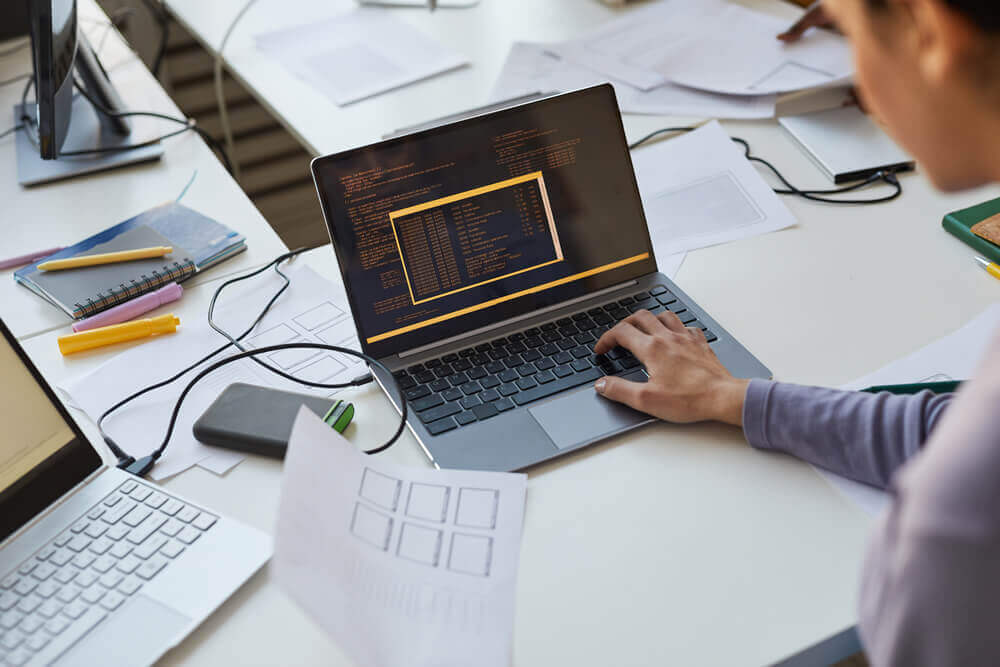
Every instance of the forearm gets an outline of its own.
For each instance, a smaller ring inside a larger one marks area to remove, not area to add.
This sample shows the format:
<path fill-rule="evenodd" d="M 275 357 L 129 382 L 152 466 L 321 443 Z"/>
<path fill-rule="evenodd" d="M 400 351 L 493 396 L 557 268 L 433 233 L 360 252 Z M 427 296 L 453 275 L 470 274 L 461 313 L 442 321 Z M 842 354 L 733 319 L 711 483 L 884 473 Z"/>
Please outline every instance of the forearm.
<path fill-rule="evenodd" d="M 912 395 L 871 394 L 754 380 L 747 389 L 743 405 L 743 429 L 749 443 L 758 448 L 785 452 L 839 474 L 882 488 L 886 488 L 894 471 L 920 449 L 951 399 L 951 394 L 936 395 L 928 392 Z"/>

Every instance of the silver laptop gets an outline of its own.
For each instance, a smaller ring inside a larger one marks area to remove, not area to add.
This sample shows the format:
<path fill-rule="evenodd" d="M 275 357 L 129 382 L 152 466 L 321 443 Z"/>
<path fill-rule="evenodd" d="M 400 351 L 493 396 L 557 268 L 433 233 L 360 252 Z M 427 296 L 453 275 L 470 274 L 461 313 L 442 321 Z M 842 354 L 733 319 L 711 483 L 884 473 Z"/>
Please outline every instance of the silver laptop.
<path fill-rule="evenodd" d="M 268 536 L 112 467 L 105 465 L 1 320 L 0 325 L 0 490 L 0 665 L 149 665 L 182 640 L 267 561 L 272 551 Z"/>
<path fill-rule="evenodd" d="M 640 309 L 675 312 L 687 326 L 700 328 L 727 368 L 739 377 L 770 377 L 770 372 L 677 285 L 658 272 L 613 87 L 602 85 L 507 108 L 313 160 L 312 171 L 364 351 L 385 363 L 407 395 L 409 427 L 435 465 L 440 467 L 510 471 L 539 463 L 651 421 L 648 416 L 598 397 L 591 385 L 608 373 L 641 382 L 648 379 L 638 360 L 623 348 L 598 357 L 592 351 L 597 338 L 617 322 Z M 376 375 L 378 381 L 393 398 L 391 378 Z"/>

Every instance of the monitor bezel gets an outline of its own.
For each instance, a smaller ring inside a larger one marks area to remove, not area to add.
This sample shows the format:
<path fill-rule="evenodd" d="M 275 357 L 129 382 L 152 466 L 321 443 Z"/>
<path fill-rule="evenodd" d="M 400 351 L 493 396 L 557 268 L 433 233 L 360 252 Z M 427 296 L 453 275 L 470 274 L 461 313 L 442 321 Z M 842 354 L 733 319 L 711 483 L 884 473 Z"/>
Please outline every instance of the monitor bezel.
<path fill-rule="evenodd" d="M 72 432 L 72 439 L 10 486 L 0 492 L 0 542 L 4 541 L 52 504 L 96 471 L 102 466 L 101 458 L 1 318 L 0 329 L 6 342 L 10 345 Z"/>
<path fill-rule="evenodd" d="M 327 228 L 337 260 L 354 319 L 358 326 L 362 351 L 376 358 L 383 358 L 430 345 L 442 339 L 446 339 L 514 318 L 594 292 L 631 281 L 657 271 L 656 261 L 621 116 L 612 84 L 601 84 L 473 116 L 469 118 L 340 152 L 314 158 L 311 163 L 311 170 Z M 366 332 L 361 331 L 360 310 L 354 296 L 347 270 L 349 259 L 345 257 L 339 244 L 328 195 L 321 186 L 323 169 L 329 162 L 349 159 L 363 152 L 393 147 L 405 142 L 431 137 L 464 125 L 488 122 L 495 117 L 513 113 L 529 106 L 545 105 L 569 97 L 579 97 L 579 104 L 590 104 L 594 95 L 605 98 L 599 103 L 607 104 L 610 111 L 608 121 L 616 123 L 635 199 L 640 204 L 638 208 L 639 220 L 645 236 L 647 259 L 533 295 L 533 299 L 522 299 L 501 303 L 487 309 L 492 323 L 473 319 L 474 315 L 429 326 L 373 343 L 366 342 Z"/>

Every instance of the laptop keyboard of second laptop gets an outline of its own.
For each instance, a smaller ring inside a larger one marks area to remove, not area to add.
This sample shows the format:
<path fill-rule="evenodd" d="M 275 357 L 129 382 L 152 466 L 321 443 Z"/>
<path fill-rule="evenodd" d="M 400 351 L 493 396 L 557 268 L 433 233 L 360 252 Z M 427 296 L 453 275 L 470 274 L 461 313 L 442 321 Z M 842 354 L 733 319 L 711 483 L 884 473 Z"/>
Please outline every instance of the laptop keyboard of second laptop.
<path fill-rule="evenodd" d="M 414 365 L 394 374 L 411 408 L 433 436 L 489 418 L 500 413 L 596 380 L 603 375 L 624 373 L 642 365 L 627 349 L 615 348 L 605 355 L 594 355 L 593 346 L 601 335 L 630 314 L 646 308 L 655 314 L 668 310 L 674 312 L 686 326 L 701 328 L 710 343 L 718 337 L 698 320 L 682 301 L 663 285 L 651 289 L 484 343 Z"/>

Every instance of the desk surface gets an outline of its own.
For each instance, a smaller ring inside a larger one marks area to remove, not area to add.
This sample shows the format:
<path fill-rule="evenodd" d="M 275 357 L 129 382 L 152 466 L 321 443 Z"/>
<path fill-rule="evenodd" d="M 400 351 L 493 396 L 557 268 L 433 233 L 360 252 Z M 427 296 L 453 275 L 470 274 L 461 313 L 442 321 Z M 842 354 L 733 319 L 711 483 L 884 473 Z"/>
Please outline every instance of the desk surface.
<path fill-rule="evenodd" d="M 854 624 L 857 581 L 869 519 L 835 492 L 805 464 L 748 449 L 737 430 L 715 425 L 675 426 L 658 423 L 531 471 L 518 586 L 514 646 L 515 664 L 762 664 L 793 654 Z M 836 386 L 904 355 L 963 324 L 998 297 L 997 285 L 972 264 L 970 251 L 939 229 L 943 212 L 998 194 L 996 189 L 943 197 L 918 174 L 903 177 L 905 196 L 891 204 L 857 209 L 785 200 L 801 223 L 794 229 L 690 253 L 676 280 L 783 380 Z M 335 150 L 373 139 L 394 128 L 482 103 L 512 40 L 558 40 L 607 17 L 611 11 L 590 0 L 484 0 L 477 10 L 405 13 L 405 17 L 470 56 L 473 66 L 341 110 L 253 52 L 252 33 L 334 11 L 316 0 L 263 1 L 252 9 L 227 50 L 227 63 L 314 152 Z M 264 570 L 164 660 L 169 664 L 349 664 L 345 656 L 276 586 Z M 279 464 L 251 456 L 222 479 L 197 468 L 168 481 L 168 488 L 270 532 L 274 526 L 281 478 Z M 803 185 L 824 186 L 824 178 L 772 122 L 724 124 Z M 207 43 L 216 44 L 243 0 L 168 0 L 167 5 Z M 105 351 L 66 360 L 56 352 L 55 331 L 26 340 L 28 351 L 53 383 L 91 369 L 111 355 Z M 375 388 L 354 391 L 359 433 L 375 440 L 395 414 Z M 174 309 L 182 318 L 202 317 L 211 289 L 207 283 L 197 287 Z M 385 455 L 406 464 L 428 465 L 408 435 Z M 329 278 L 337 276 L 328 246 L 301 259 Z M 632 138 L 677 119 L 626 117 Z M 147 202 L 137 185 L 123 184 L 139 202 Z M 238 228 L 248 234 L 260 221 L 257 215 Z M 905 238 L 906 254 L 889 253 Z"/>

